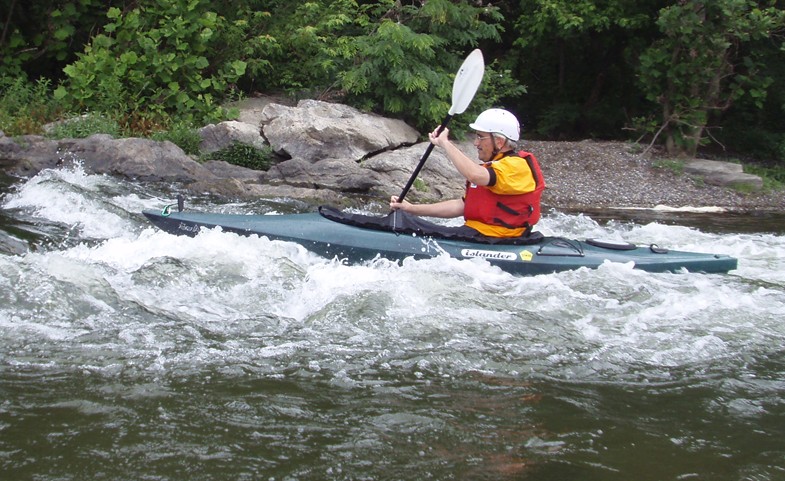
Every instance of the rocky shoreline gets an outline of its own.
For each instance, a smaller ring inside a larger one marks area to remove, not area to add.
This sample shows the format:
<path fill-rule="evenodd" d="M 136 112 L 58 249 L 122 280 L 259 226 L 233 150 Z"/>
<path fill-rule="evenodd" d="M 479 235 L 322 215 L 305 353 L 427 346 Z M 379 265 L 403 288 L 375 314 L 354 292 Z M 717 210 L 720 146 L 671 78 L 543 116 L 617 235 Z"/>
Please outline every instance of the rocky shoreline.
<path fill-rule="evenodd" d="M 82 139 L 51 140 L 41 136 L 7 137 L 0 132 L 0 168 L 13 176 L 29 177 L 44 169 L 77 160 L 90 172 L 120 176 L 140 182 L 174 183 L 191 193 L 209 193 L 231 199 L 288 197 L 314 203 L 357 204 L 373 199 L 383 202 L 401 190 L 429 144 L 417 141 L 419 134 L 402 122 L 362 113 L 343 105 L 306 100 L 295 106 L 279 105 L 265 98 L 242 107 L 239 121 L 227 122 L 202 128 L 202 151 L 213 151 L 239 141 L 256 147 L 269 145 L 282 160 L 265 172 L 252 170 L 217 161 L 202 163 L 188 156 L 172 143 L 132 138 L 119 140 L 102 134 Z M 547 184 L 542 203 L 547 207 L 569 210 L 616 208 L 707 208 L 735 212 L 785 212 L 785 194 L 756 188 L 741 189 L 719 185 L 709 179 L 661 166 L 664 158 L 655 151 L 642 155 L 640 146 L 622 142 L 588 140 L 575 142 L 528 141 L 524 135 L 521 147 L 539 158 Z M 408 198 L 417 202 L 430 202 L 462 195 L 463 180 L 443 154 L 434 149 Z M 471 158 L 476 158 L 476 150 L 470 141 L 457 143 Z M 741 172 L 735 179 L 747 180 Z"/>
<path fill-rule="evenodd" d="M 715 208 L 733 212 L 785 212 L 785 193 L 762 190 L 748 192 L 731 187 L 708 184 L 702 178 L 662 166 L 666 159 L 661 153 L 655 152 L 644 155 L 634 153 L 636 146 L 626 142 L 587 141 L 573 142 L 524 141 L 524 146 L 540 157 L 548 188 L 542 201 L 553 207 L 575 210 L 597 208 L 650 208 L 662 206 L 678 209 L 694 208 L 699 209 Z"/>

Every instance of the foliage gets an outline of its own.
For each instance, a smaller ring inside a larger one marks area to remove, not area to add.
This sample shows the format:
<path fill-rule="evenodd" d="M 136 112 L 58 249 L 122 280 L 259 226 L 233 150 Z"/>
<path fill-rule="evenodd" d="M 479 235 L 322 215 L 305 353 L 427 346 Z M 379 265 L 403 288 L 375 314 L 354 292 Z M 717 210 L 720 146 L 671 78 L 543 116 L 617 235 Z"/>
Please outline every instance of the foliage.
<path fill-rule="evenodd" d="M 419 177 L 414 180 L 413 184 L 413 188 L 418 191 L 424 193 L 429 191 L 430 190 L 427 184 L 423 179 Z"/>
<path fill-rule="evenodd" d="M 276 67 L 272 74 L 264 83 L 269 88 L 276 88 L 294 92 L 306 92 L 312 96 L 324 95 L 334 86 L 347 36 L 356 32 L 356 18 L 359 7 L 354 0 L 330 0 L 319 2 L 303 2 L 296 4 L 296 8 L 277 8 L 275 14 L 258 17 L 257 29 L 262 28 L 270 35 L 254 35 L 258 52 L 262 51 L 269 59 L 269 64 Z M 264 69 L 268 65 L 256 63 L 254 70 Z"/>
<path fill-rule="evenodd" d="M 0 34 L 0 75 L 15 76 L 26 75 L 33 79 L 47 78 L 53 81 L 59 80 L 62 68 L 75 59 L 76 50 L 89 41 L 89 37 L 105 20 L 106 8 L 125 2 L 90 0 L 41 0 L 24 2 L 16 0 L 0 0 L 0 7 L 2 27 Z"/>
<path fill-rule="evenodd" d="M 681 175 L 684 171 L 685 163 L 683 159 L 664 158 L 666 159 L 661 159 L 653 161 L 653 167 L 659 169 L 668 170 L 674 173 Z"/>
<path fill-rule="evenodd" d="M 205 160 L 221 160 L 231 164 L 240 166 L 256 170 L 266 171 L 274 162 L 274 157 L 271 148 L 259 149 L 250 145 L 236 142 L 230 146 L 205 156 Z"/>
<path fill-rule="evenodd" d="M 160 1 L 145 2 L 145 6 L 123 13 L 119 8 L 110 8 L 107 14 L 110 21 L 104 27 L 104 33 L 95 36 L 77 61 L 65 68 L 69 81 L 54 92 L 57 98 L 67 101 L 76 110 L 91 110 L 126 114 L 131 120 L 133 113 L 142 110 L 163 116 L 175 115 L 183 119 L 205 121 L 221 119 L 224 113 L 215 99 L 223 96 L 230 84 L 244 73 L 245 63 L 239 60 L 212 65 L 208 57 L 215 31 L 223 27 L 222 19 L 208 9 L 208 0 Z"/>
<path fill-rule="evenodd" d="M 517 54 L 510 58 L 515 77 L 530 87 L 529 94 L 520 100 L 521 114 L 537 133 L 548 138 L 575 138 L 587 136 L 610 138 L 619 137 L 621 127 L 640 106 L 639 93 L 632 81 L 637 57 L 652 29 L 651 18 L 656 17 L 657 3 L 647 0 L 521 0 L 519 8 L 508 13 L 514 24 L 513 41 Z"/>
<path fill-rule="evenodd" d="M 421 129 L 429 131 L 442 120 L 449 109 L 452 80 L 466 53 L 483 40 L 498 41 L 500 15 L 496 7 L 479 7 L 467 2 L 451 2 L 447 0 L 431 0 L 415 6 L 385 1 L 384 9 L 378 4 L 368 6 L 363 10 L 360 22 L 364 33 L 351 38 L 341 55 L 352 60 L 351 65 L 339 74 L 340 84 L 350 102 L 361 108 L 401 117 Z M 520 91 L 519 83 L 509 78 L 495 83 L 495 89 L 503 88 L 508 95 Z M 486 103 L 494 103 L 497 99 L 486 98 Z"/>
<path fill-rule="evenodd" d="M 785 167 L 781 166 L 766 166 L 751 164 L 747 164 L 744 168 L 744 172 L 757 175 L 763 179 L 763 186 L 765 191 L 781 191 L 785 190 Z"/>
<path fill-rule="evenodd" d="M 479 7 L 468 1 L 433 0 L 426 2 L 399 2 L 388 0 L 358 3 L 352 0 L 305 1 L 285 8 L 278 2 L 261 2 L 271 9 L 260 11 L 235 24 L 246 24 L 248 41 L 241 57 L 248 62 L 248 72 L 240 83 L 260 91 L 283 90 L 294 95 L 341 101 L 364 110 L 401 118 L 423 129 L 429 130 L 444 117 L 449 108 L 452 78 L 465 55 L 481 41 L 498 41 L 501 18 L 496 7 Z M 489 94 L 501 92 L 512 98 L 523 90 L 516 80 L 509 76 L 488 90 Z M 495 103 L 497 99 L 488 97 L 488 103 Z"/>
<path fill-rule="evenodd" d="M 184 121 L 180 121 L 172 124 L 167 129 L 154 132 L 149 138 L 159 141 L 170 141 L 182 149 L 187 155 L 197 155 L 199 152 L 201 141 L 202 140 L 197 129 L 190 122 Z"/>
<path fill-rule="evenodd" d="M 640 74 L 641 88 L 648 99 L 661 107 L 661 131 L 665 134 L 667 151 L 674 155 L 694 156 L 699 146 L 706 141 L 706 127 L 713 113 L 726 110 L 740 97 L 749 96 L 758 108 L 762 108 L 767 89 L 774 82 L 771 77 L 759 75 L 763 65 L 759 56 L 746 48 L 751 42 L 772 36 L 785 30 L 785 12 L 776 8 L 771 1 L 733 0 L 686 0 L 662 9 L 657 23 L 664 36 L 652 44 L 640 57 Z"/>
<path fill-rule="evenodd" d="M 7 135 L 13 136 L 41 132 L 42 125 L 55 119 L 61 112 L 61 106 L 53 99 L 50 81 L 46 79 L 41 79 L 35 82 L 31 82 L 24 76 L 16 77 L 0 77 L 0 129 Z"/>
<path fill-rule="evenodd" d="M 95 134 L 108 134 L 116 137 L 121 134 L 121 129 L 119 124 L 113 119 L 100 114 L 87 114 L 75 117 L 60 121 L 54 124 L 53 128 L 47 132 L 48 136 L 55 139 L 74 138 L 85 138 Z"/>
<path fill-rule="evenodd" d="M 785 163 L 785 59 L 783 49 L 785 0 L 520 0 L 516 2 L 490 2 L 486 0 L 307 0 L 238 0 L 230 3 L 205 0 L 44 0 L 33 2 L 0 0 L 0 90 L 5 104 L 0 105 L 0 126 L 7 134 L 40 133 L 42 125 L 63 118 L 80 118 L 84 131 L 110 129 L 85 123 L 101 118 L 115 123 L 120 135 L 168 136 L 195 152 L 192 127 L 232 116 L 219 106 L 237 94 L 269 93 L 342 102 L 406 121 L 424 132 L 443 119 L 449 107 L 453 75 L 468 51 L 481 47 L 487 63 L 485 79 L 468 111 L 452 120 L 451 128 L 457 136 L 481 109 L 500 105 L 514 112 L 528 131 L 549 139 L 597 137 L 622 138 L 632 130 L 654 143 L 665 139 L 674 154 L 692 155 L 707 139 L 727 150 Z"/>

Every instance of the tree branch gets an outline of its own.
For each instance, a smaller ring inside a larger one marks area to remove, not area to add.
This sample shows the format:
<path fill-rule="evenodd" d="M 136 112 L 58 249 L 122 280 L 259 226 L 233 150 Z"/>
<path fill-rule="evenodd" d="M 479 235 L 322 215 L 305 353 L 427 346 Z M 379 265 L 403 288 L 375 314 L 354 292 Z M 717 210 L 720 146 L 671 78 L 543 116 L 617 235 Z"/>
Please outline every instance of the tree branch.
<path fill-rule="evenodd" d="M 4 45 L 13 14 L 15 8 L 16 0 L 11 0 L 11 3 L 9 9 L 8 15 L 4 25 L 2 33 L 0 36 L 0 46 Z"/>

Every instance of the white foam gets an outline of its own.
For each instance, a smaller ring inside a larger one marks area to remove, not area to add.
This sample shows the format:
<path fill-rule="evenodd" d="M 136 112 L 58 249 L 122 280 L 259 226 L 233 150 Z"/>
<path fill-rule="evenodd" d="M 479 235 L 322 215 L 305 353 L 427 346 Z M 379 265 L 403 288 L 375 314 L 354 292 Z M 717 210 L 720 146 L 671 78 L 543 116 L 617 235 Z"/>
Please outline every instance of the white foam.
<path fill-rule="evenodd" d="M 703 369 L 722 359 L 735 359 L 785 342 L 785 243 L 781 236 L 753 234 L 709 234 L 689 227 L 611 222 L 602 226 L 587 216 L 559 214 L 545 216 L 541 228 L 544 233 L 574 238 L 605 238 L 677 249 L 727 254 L 739 257 L 739 269 L 729 275 L 651 274 L 633 269 L 630 264 L 606 263 L 601 267 L 533 277 L 515 277 L 479 259 L 461 261 L 444 256 L 423 260 L 406 259 L 401 265 L 382 259 L 355 266 L 316 256 L 299 245 L 208 230 L 193 238 L 173 236 L 148 226 L 137 211 L 161 203 L 99 176 L 85 175 L 77 171 L 44 174 L 26 183 L 6 200 L 7 208 L 35 208 L 50 221 L 75 211 L 70 221 L 88 227 L 79 235 L 106 240 L 0 259 L 0 296 L 9 303 L 0 308 L 3 344 L 0 354 L 23 352 L 29 359 L 52 357 L 56 363 L 76 363 L 111 376 L 122 370 L 169 375 L 203 368 L 254 370 L 274 377 L 300 371 L 334 376 L 337 383 L 351 385 L 368 372 L 402 370 L 421 376 L 458 376 L 470 371 L 511 375 L 526 372 L 571 379 L 663 379 L 674 370 Z M 250 208 L 234 203 L 230 210 L 241 213 Z M 107 189 L 114 192 L 105 204 L 101 192 Z"/>
<path fill-rule="evenodd" d="M 718 206 L 686 206 L 676 207 L 660 204 L 650 208 L 640 207 L 613 207 L 614 210 L 629 210 L 652 211 L 662 212 L 681 213 L 722 213 L 727 212 L 726 208 Z"/>
<path fill-rule="evenodd" d="M 116 182 L 107 176 L 86 174 L 81 165 L 76 164 L 68 168 L 44 170 L 22 185 L 17 190 L 6 197 L 3 207 L 11 209 L 22 209 L 31 210 L 35 216 L 56 223 L 65 224 L 80 232 L 82 236 L 94 238 L 108 238 L 120 235 L 126 235 L 131 231 L 132 225 L 128 220 L 111 208 L 111 198 L 101 192 L 103 188 L 115 186 Z"/>

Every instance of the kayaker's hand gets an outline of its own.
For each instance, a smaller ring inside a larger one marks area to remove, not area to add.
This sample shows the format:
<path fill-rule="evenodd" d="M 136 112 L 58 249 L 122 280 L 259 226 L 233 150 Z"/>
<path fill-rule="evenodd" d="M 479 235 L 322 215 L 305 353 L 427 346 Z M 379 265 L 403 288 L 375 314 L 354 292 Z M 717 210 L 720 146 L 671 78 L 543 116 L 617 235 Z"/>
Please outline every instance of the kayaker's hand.
<path fill-rule="evenodd" d="M 439 133 L 439 126 L 433 132 L 429 133 L 429 139 L 431 143 L 437 146 L 444 148 L 445 144 L 449 142 L 449 129 L 444 127 L 443 132 Z"/>
<path fill-rule="evenodd" d="M 405 200 L 402 203 L 398 201 L 398 196 L 391 196 L 390 201 L 390 210 L 397 210 L 408 211 L 412 204 Z"/>

